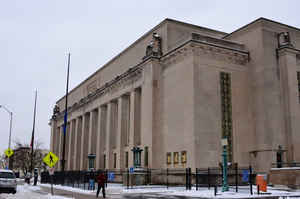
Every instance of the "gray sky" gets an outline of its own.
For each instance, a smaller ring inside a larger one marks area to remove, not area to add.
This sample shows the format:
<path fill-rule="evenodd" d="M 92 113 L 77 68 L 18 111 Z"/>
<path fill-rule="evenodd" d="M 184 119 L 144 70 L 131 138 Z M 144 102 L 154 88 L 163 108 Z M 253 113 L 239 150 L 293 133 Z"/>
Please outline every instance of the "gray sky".
<path fill-rule="evenodd" d="M 0 104 L 5 106 L 13 112 L 13 118 L 12 141 L 19 140 L 24 143 L 30 143 L 33 119 L 34 93 L 36 88 L 38 92 L 36 131 L 36 138 L 43 142 L 45 148 L 49 148 L 50 138 L 50 128 L 48 124 L 55 103 L 65 92 L 67 53 L 71 52 L 70 88 L 73 88 L 150 29 L 166 18 L 171 18 L 190 23 L 226 32 L 231 32 L 244 25 L 260 17 L 264 17 L 293 26 L 300 28 L 299 0 L 293 0 L 278 1 L 272 0 L 231 1 L 211 0 L 204 1 L 160 0 L 142 1 L 144 0 L 111 1 L 89 0 L 9 0 L 0 0 L 0 65 L 1 69 L 0 88 Z M 9 122 L 9 116 L 4 110 L 0 108 L 0 155 L 8 146 Z"/>

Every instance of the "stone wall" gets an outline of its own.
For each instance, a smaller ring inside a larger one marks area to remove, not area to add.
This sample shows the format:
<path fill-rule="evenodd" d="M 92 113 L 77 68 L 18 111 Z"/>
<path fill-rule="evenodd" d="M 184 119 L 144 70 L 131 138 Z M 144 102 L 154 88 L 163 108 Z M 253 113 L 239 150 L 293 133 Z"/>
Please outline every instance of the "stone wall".
<path fill-rule="evenodd" d="M 299 189 L 300 187 L 300 167 L 290 167 L 290 168 L 272 169 L 270 170 L 269 179 L 269 183 L 275 185 L 285 185 L 292 188 L 296 188 Z"/>

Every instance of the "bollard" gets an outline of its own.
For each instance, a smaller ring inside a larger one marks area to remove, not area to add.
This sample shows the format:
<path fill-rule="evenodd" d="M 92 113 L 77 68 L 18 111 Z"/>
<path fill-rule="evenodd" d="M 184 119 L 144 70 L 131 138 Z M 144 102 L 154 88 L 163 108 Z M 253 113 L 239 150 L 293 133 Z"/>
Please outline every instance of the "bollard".
<path fill-rule="evenodd" d="M 257 187 L 257 194 L 260 195 L 260 189 L 258 184 Z"/>
<path fill-rule="evenodd" d="M 189 190 L 191 190 L 192 184 L 192 175 L 191 168 L 189 168 Z"/>
<path fill-rule="evenodd" d="M 210 189 L 210 185 L 211 187 L 210 182 L 210 168 L 208 166 L 208 179 L 207 177 L 208 183 L 208 189 Z"/>
<path fill-rule="evenodd" d="M 198 168 L 196 168 L 196 189 L 198 192 L 198 183 L 199 185 L 198 178 Z"/>
<path fill-rule="evenodd" d="M 186 190 L 188 190 L 188 168 L 186 168 Z"/>
<path fill-rule="evenodd" d="M 127 189 L 129 189 L 129 169 L 127 169 Z"/>
<path fill-rule="evenodd" d="M 236 163 L 235 166 L 235 174 L 236 188 L 236 192 L 238 192 L 238 163 Z"/>
<path fill-rule="evenodd" d="M 167 185 L 167 190 L 169 188 L 168 175 L 168 167 L 166 170 L 166 179 L 167 177 L 166 181 Z"/>

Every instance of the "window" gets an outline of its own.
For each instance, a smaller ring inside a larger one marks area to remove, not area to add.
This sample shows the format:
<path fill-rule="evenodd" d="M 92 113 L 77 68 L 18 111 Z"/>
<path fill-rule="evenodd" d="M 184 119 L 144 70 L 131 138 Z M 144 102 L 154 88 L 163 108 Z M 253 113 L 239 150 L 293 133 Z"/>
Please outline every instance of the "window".
<path fill-rule="evenodd" d="M 220 80 L 221 102 L 222 130 L 222 138 L 227 138 L 228 143 L 227 147 L 228 157 L 228 161 L 230 162 L 234 161 L 232 159 L 232 117 L 231 90 L 231 77 L 229 73 L 221 72 L 220 75 Z"/>
<path fill-rule="evenodd" d="M 179 153 L 178 152 L 174 152 L 173 155 L 174 160 L 173 158 L 173 164 L 178 164 L 179 160 Z"/>
<path fill-rule="evenodd" d="M 144 166 L 147 167 L 148 167 L 148 149 L 147 145 L 144 149 Z"/>
<path fill-rule="evenodd" d="M 129 159 L 128 156 L 128 152 L 125 152 L 125 168 L 128 168 Z"/>
<path fill-rule="evenodd" d="M 104 153 L 103 158 L 103 168 L 106 169 L 106 155 Z"/>
<path fill-rule="evenodd" d="M 117 159 L 117 155 L 118 154 L 114 153 L 114 168 L 118 167 L 117 166 L 117 161 L 116 163 Z"/>
<path fill-rule="evenodd" d="M 187 162 L 187 152 L 186 151 L 182 151 L 181 154 L 181 163 L 184 164 Z"/>
<path fill-rule="evenodd" d="M 170 165 L 171 163 L 171 153 L 169 151 L 167 154 L 167 164 Z"/>

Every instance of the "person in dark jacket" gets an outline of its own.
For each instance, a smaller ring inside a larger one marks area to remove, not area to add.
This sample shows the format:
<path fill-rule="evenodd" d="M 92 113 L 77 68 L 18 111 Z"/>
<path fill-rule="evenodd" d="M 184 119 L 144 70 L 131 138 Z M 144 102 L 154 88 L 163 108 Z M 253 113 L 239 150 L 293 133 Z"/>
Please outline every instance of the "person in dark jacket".
<path fill-rule="evenodd" d="M 34 170 L 34 186 L 38 185 L 37 184 L 38 178 L 38 170 L 36 167 Z"/>
<path fill-rule="evenodd" d="M 102 189 L 103 198 L 105 198 L 105 187 L 106 177 L 103 171 L 100 171 L 99 175 L 97 177 L 97 181 L 98 185 L 96 197 L 98 197 L 101 187 Z"/>

